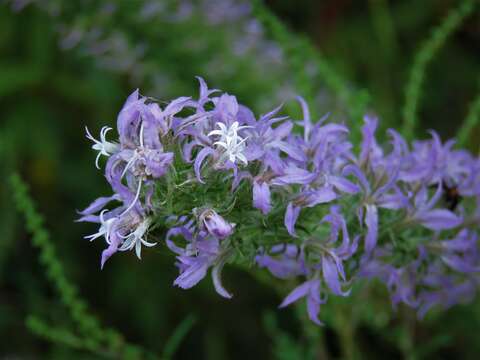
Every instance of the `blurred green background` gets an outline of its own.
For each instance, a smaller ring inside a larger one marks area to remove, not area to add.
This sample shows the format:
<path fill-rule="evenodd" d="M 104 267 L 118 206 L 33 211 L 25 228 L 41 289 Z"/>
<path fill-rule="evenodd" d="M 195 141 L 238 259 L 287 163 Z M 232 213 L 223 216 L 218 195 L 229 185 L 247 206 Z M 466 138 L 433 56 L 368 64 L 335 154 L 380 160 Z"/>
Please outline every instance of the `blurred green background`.
<path fill-rule="evenodd" d="M 299 117 L 299 110 L 291 99 L 296 92 L 308 97 L 317 116 L 330 111 L 336 116 L 358 124 L 350 108 L 357 98 L 369 93 L 366 110 L 376 112 L 388 126 L 401 128 L 406 86 L 415 56 L 433 30 L 462 1 L 446 0 L 382 0 L 268 1 L 266 11 L 277 15 L 294 36 L 278 43 L 277 33 L 259 23 L 248 1 L 196 1 L 37 1 L 19 0 L 0 3 L 0 170 L 3 176 L 0 188 L 0 359 L 71 359 L 149 357 L 119 348 L 113 352 L 91 351 L 80 341 L 74 346 L 60 336 L 47 337 L 56 328 L 64 335 L 82 337 L 39 260 L 39 249 L 32 246 L 31 237 L 25 230 L 25 218 L 16 211 L 8 178 L 12 171 L 20 172 L 45 219 L 57 256 L 69 281 L 75 284 L 92 313 L 104 325 L 116 329 L 129 342 L 165 358 L 196 359 L 349 359 L 479 359 L 480 300 L 445 311 L 434 311 L 420 322 L 408 308 L 392 310 L 385 290 L 372 284 L 354 290 L 350 299 L 331 300 L 320 312 L 327 326 L 320 328 L 305 323 L 299 309 L 276 310 L 286 290 L 272 285 L 269 276 L 232 268 L 224 270 L 224 282 L 236 295 L 230 302 L 218 297 L 208 279 L 188 292 L 171 286 L 177 272 L 172 254 L 162 244 L 145 253 L 141 263 L 130 253 L 116 255 L 101 272 L 98 263 L 103 244 L 82 239 L 97 229 L 91 224 L 74 223 L 77 213 L 96 197 L 111 193 L 101 172 L 94 167 L 94 156 L 83 130 L 86 125 L 96 134 L 103 125 L 114 126 L 117 114 L 127 95 L 138 86 L 144 94 L 166 101 L 174 97 L 197 94 L 196 74 L 205 78 L 209 85 L 232 93 L 258 113 L 267 112 L 284 100 L 288 113 Z M 435 55 L 427 69 L 418 109 L 418 136 L 427 137 L 425 129 L 436 129 L 444 139 L 454 136 L 480 92 L 480 14 L 478 5 L 476 11 L 462 22 Z M 321 53 L 320 58 L 330 69 L 318 72 L 306 53 L 296 54 L 296 39 L 300 45 L 306 37 Z M 480 128 L 470 130 L 465 146 L 478 152 Z M 42 330 L 26 321 L 31 314 L 50 327 Z M 347 96 L 337 93 L 339 86 L 331 86 L 337 80 Z"/>

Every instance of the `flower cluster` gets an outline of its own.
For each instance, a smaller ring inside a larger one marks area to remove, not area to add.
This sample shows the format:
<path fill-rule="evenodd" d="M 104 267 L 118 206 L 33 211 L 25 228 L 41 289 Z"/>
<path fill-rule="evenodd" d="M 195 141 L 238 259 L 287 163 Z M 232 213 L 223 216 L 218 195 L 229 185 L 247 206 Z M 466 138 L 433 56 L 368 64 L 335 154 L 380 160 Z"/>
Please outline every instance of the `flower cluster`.
<path fill-rule="evenodd" d="M 81 213 L 81 221 L 99 223 L 98 232 L 85 238 L 92 240 L 103 237 L 107 246 L 101 257 L 101 267 L 116 252 L 134 249 L 140 259 L 142 248 L 156 245 L 149 238 L 164 239 L 168 248 L 175 253 L 180 274 L 173 284 L 185 289 L 191 288 L 204 278 L 210 269 L 216 291 L 227 299 L 233 295 L 222 286 L 221 273 L 226 262 L 265 268 L 278 279 L 297 278 L 300 284 L 282 301 L 281 308 L 305 297 L 310 320 L 320 324 L 319 311 L 330 295 L 349 296 L 352 283 L 376 277 L 388 287 L 394 305 L 404 303 L 417 309 L 421 316 L 434 305 L 447 307 L 471 297 L 479 284 L 480 258 L 478 246 L 478 225 L 480 221 L 480 159 L 463 150 L 455 150 L 453 141 L 442 143 L 438 135 L 432 131 L 431 139 L 407 143 L 395 130 L 388 130 L 390 143 L 382 148 L 376 138 L 378 119 L 365 115 L 361 141 L 357 149 L 349 140 L 349 129 L 346 125 L 327 121 L 328 116 L 313 122 L 304 99 L 298 98 L 304 118 L 296 122 L 280 114 L 280 107 L 257 118 L 233 96 L 208 87 L 200 77 L 200 93 L 198 98 L 180 97 L 163 106 L 135 91 L 129 96 L 117 118 L 118 142 L 107 140 L 108 128 L 103 128 L 98 141 L 87 130 L 87 137 L 94 142 L 92 148 L 98 152 L 96 166 L 106 156 L 105 175 L 113 190 L 113 195 L 97 199 Z M 104 207 L 112 203 L 117 205 L 111 210 Z"/>

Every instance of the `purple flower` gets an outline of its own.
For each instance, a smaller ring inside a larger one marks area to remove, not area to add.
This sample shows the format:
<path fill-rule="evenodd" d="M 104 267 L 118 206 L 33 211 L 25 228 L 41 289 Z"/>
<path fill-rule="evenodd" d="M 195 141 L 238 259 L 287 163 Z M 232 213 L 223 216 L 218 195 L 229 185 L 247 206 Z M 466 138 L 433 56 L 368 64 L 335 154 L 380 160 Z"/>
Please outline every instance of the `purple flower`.
<path fill-rule="evenodd" d="M 284 223 L 286 228 L 290 235 L 296 237 L 295 228 L 295 224 L 300 214 L 301 207 L 313 207 L 319 204 L 329 203 L 330 202 L 337 198 L 337 194 L 330 188 L 321 188 L 317 190 L 307 190 L 300 192 L 298 196 L 291 202 L 287 206 Z"/>
<path fill-rule="evenodd" d="M 255 257 L 256 262 L 260 268 L 266 267 L 274 276 L 281 279 L 285 279 L 301 275 L 306 275 L 305 260 L 303 252 L 295 245 L 290 244 L 288 245 L 275 245 L 271 250 L 269 255 L 262 252 Z"/>
<path fill-rule="evenodd" d="M 443 240 L 440 245 L 443 251 L 441 257 L 442 261 L 450 268 L 456 272 L 469 274 L 470 273 L 476 273 L 480 272 L 480 253 L 477 245 L 478 241 L 478 236 L 474 231 L 470 231 L 466 229 L 462 229 L 456 237 L 450 240 Z"/>
<path fill-rule="evenodd" d="M 320 289 L 320 279 L 313 279 L 308 281 L 307 281 L 295 288 L 282 302 L 279 307 L 282 308 L 287 306 L 305 297 L 307 301 L 307 310 L 310 320 L 319 325 L 323 325 L 322 324 L 318 317 L 320 309 L 320 305 L 326 303 L 326 298 L 321 298 Z"/>
<path fill-rule="evenodd" d="M 199 220 L 202 225 L 207 231 L 211 235 L 221 240 L 226 238 L 230 236 L 233 232 L 236 225 L 228 222 L 223 218 L 219 215 L 213 210 L 207 209 L 202 212 L 199 216 Z"/>
<path fill-rule="evenodd" d="M 260 179 L 258 180 L 254 180 L 253 185 L 253 206 L 258 209 L 261 210 L 264 215 L 269 213 L 271 206 L 271 196 L 270 189 L 267 183 Z"/>
<path fill-rule="evenodd" d="M 435 306 L 440 306 L 445 310 L 459 303 L 467 303 L 473 299 L 478 287 L 479 283 L 478 279 L 473 278 L 461 279 L 457 277 L 436 272 L 433 272 L 425 276 L 425 281 L 426 288 L 419 293 L 418 297 L 419 301 L 418 314 L 419 318 L 423 318 L 428 311 Z"/>
<path fill-rule="evenodd" d="M 99 222 L 100 226 L 98 232 L 84 237 L 91 241 L 103 237 L 108 246 L 102 253 L 101 260 L 101 268 L 103 268 L 104 264 L 112 255 L 118 251 L 125 251 L 135 248 L 137 255 L 140 259 L 141 247 L 142 244 L 148 247 L 156 245 L 148 242 L 143 238 L 150 225 L 150 219 L 142 219 L 141 215 L 134 211 L 123 212 L 123 206 L 112 211 L 102 210 L 97 220 L 94 216 L 89 215 L 85 215 L 79 221 Z M 89 210 L 94 212 L 94 209 Z"/>
<path fill-rule="evenodd" d="M 367 279 L 377 278 L 384 282 L 390 292 L 392 303 L 395 307 L 402 302 L 412 307 L 416 308 L 419 304 L 417 297 L 417 287 L 419 279 L 419 267 L 423 259 L 422 255 L 416 260 L 404 266 L 397 268 L 390 264 L 386 263 L 381 260 L 392 254 L 390 249 L 384 249 L 382 250 L 376 250 L 371 258 L 364 258 L 364 261 L 359 272 L 359 276 Z"/>
<path fill-rule="evenodd" d="M 108 247 L 102 252 L 101 267 L 115 252 L 133 250 L 140 259 L 143 246 L 155 246 L 149 241 L 154 229 L 161 233 L 165 228 L 167 247 L 176 254 L 176 265 L 180 271 L 173 284 L 187 290 L 199 283 L 210 271 L 216 292 L 227 299 L 233 296 L 222 286 L 221 273 L 227 261 L 239 258 L 249 261 L 280 279 L 302 278 L 301 283 L 285 298 L 280 307 L 288 306 L 302 298 L 306 299 L 309 318 L 318 325 L 320 306 L 326 302 L 328 295 L 349 296 L 351 287 L 360 278 L 377 278 L 388 288 L 394 308 L 401 302 L 416 309 L 421 317 L 433 306 L 439 305 L 445 308 L 471 298 L 480 284 L 480 256 L 476 226 L 480 219 L 480 160 L 466 151 L 454 149 L 454 141 L 442 142 L 435 132 L 431 139 L 408 144 L 395 130 L 389 130 L 388 151 L 376 139 L 378 119 L 365 115 L 359 152 L 355 153 L 346 125 L 327 122 L 328 115 L 313 123 L 306 101 L 298 97 L 303 114 L 301 121 L 294 121 L 279 115 L 281 106 L 256 119 L 252 111 L 238 102 L 235 96 L 209 88 L 203 78 L 198 78 L 200 86 L 198 99 L 180 97 L 161 106 L 151 98 L 142 97 L 137 90 L 128 97 L 117 118 L 118 142 L 106 140 L 107 128 L 102 128 L 99 141 L 87 131 L 87 137 L 94 142 L 92 148 L 98 152 L 95 162 L 98 168 L 100 156 L 106 156 L 105 176 L 114 194 L 97 199 L 81 212 L 79 221 L 98 223 L 98 231 L 85 237 L 91 241 L 103 238 Z M 227 220 L 212 208 L 222 208 L 228 203 Z M 275 227 L 283 220 L 288 235 Z M 303 135 L 294 131 L 295 125 L 303 128 Z M 364 239 L 364 249 L 359 249 L 359 240 Z M 256 36 L 259 30 L 253 27 L 251 33 Z M 183 215 L 177 216 L 168 212 L 173 211 Z M 206 207 L 197 208 L 199 202 Z"/>
<path fill-rule="evenodd" d="M 442 186 L 439 184 L 435 193 L 430 200 L 428 197 L 428 191 L 426 186 L 421 188 L 414 197 L 413 202 L 414 206 L 409 208 L 409 218 L 420 223 L 427 228 L 433 230 L 441 230 L 454 228 L 458 226 L 463 222 L 462 218 L 458 216 L 451 211 L 446 209 L 433 209 L 441 197 L 442 195 Z"/>
<path fill-rule="evenodd" d="M 223 286 L 221 280 L 221 273 L 224 265 L 228 258 L 228 253 L 223 252 L 218 238 L 208 236 L 205 232 L 199 232 L 194 234 L 193 229 L 186 225 L 180 225 L 169 230 L 166 239 L 166 243 L 170 250 L 176 253 L 178 262 L 176 264 L 180 271 L 180 275 L 174 280 L 174 285 L 178 286 L 183 289 L 187 289 L 191 288 L 200 282 L 206 275 L 210 267 L 212 267 L 212 279 L 217 293 L 226 298 L 231 298 L 232 296 Z M 185 248 L 178 247 L 170 238 L 177 235 L 182 235 L 188 242 Z"/>

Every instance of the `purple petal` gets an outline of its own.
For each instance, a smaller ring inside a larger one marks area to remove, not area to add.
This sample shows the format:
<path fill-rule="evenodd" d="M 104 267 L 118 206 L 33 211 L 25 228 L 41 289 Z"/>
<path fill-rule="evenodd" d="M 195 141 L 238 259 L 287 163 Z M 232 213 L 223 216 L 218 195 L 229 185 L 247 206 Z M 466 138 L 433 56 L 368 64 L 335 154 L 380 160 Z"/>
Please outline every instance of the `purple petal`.
<path fill-rule="evenodd" d="M 360 187 L 357 185 L 342 177 L 334 176 L 329 176 L 329 182 L 338 190 L 342 192 L 350 194 L 354 194 L 360 192 Z"/>
<path fill-rule="evenodd" d="M 307 207 L 311 207 L 315 206 L 319 204 L 326 203 L 330 202 L 337 198 L 337 194 L 330 188 L 326 187 L 315 191 L 310 192 L 308 196 L 308 202 Z"/>
<path fill-rule="evenodd" d="M 104 266 L 106 261 L 115 253 L 116 253 L 121 242 L 121 238 L 120 237 L 116 232 L 117 231 L 113 231 L 109 238 L 110 242 L 109 247 L 108 245 L 107 249 L 103 250 L 101 257 L 101 268 L 102 270 Z"/>
<path fill-rule="evenodd" d="M 184 270 L 174 281 L 174 285 L 178 286 L 183 289 L 188 289 L 194 286 L 206 276 L 209 264 L 205 259 L 201 258 L 196 258 L 193 264 Z"/>
<path fill-rule="evenodd" d="M 379 149 L 375 139 L 375 134 L 378 124 L 378 118 L 366 115 L 364 118 L 364 125 L 362 128 L 362 136 L 361 151 L 359 161 L 361 165 L 366 163 L 369 159 L 371 155 L 377 155 L 381 150 Z"/>
<path fill-rule="evenodd" d="M 233 233 L 235 225 L 228 222 L 221 216 L 212 210 L 207 210 L 199 217 L 204 220 L 202 220 L 209 234 L 219 239 L 223 239 L 229 236 Z"/>
<path fill-rule="evenodd" d="M 365 207 L 366 208 L 365 223 L 367 227 L 367 233 L 365 239 L 365 249 L 368 255 L 375 247 L 377 242 L 378 232 L 378 210 L 376 206 L 368 203 Z"/>
<path fill-rule="evenodd" d="M 230 299 L 233 295 L 226 290 L 223 286 L 221 282 L 221 274 L 224 264 L 223 260 L 222 262 L 212 268 L 212 277 L 215 289 L 218 294 L 226 298 Z"/>
<path fill-rule="evenodd" d="M 270 144 L 273 146 L 284 152 L 292 158 L 299 161 L 304 161 L 305 159 L 305 155 L 300 148 L 297 147 L 284 141 L 274 141 Z"/>
<path fill-rule="evenodd" d="M 100 217 L 99 215 L 86 215 L 81 217 L 78 219 L 74 221 L 78 222 L 84 222 L 99 223 L 101 222 Z"/>
<path fill-rule="evenodd" d="M 337 265 L 330 256 L 322 256 L 322 265 L 323 277 L 325 281 L 330 289 L 335 295 L 342 296 L 348 296 L 350 293 L 350 291 L 345 291 L 347 292 L 342 291 L 341 286 L 339 279 L 339 270 Z"/>
<path fill-rule="evenodd" d="M 262 182 L 254 181 L 253 186 L 253 206 L 258 209 L 262 211 L 263 214 L 267 214 L 271 209 L 270 196 L 270 190 L 268 185 L 266 182 Z"/>
<path fill-rule="evenodd" d="M 312 282 L 316 280 L 310 280 L 312 281 L 307 281 L 297 287 L 288 295 L 287 296 L 280 305 L 281 306 L 278 307 L 283 308 L 297 301 L 301 298 L 307 296 L 310 290 L 311 285 L 312 287 Z"/>
<path fill-rule="evenodd" d="M 473 233 L 469 233 L 468 229 L 463 229 L 454 239 L 441 242 L 443 248 L 447 250 L 454 251 L 465 252 L 476 248 L 477 235 Z"/>
<path fill-rule="evenodd" d="M 79 212 L 79 214 L 84 215 L 90 215 L 95 213 L 102 209 L 105 205 L 111 201 L 116 200 L 120 200 L 119 194 L 115 194 L 109 197 L 101 197 L 97 199 L 93 202 L 85 209 Z"/>
<path fill-rule="evenodd" d="M 285 121 L 274 129 L 273 130 L 273 137 L 278 140 L 282 139 L 290 135 L 293 127 L 293 123 L 289 121 Z"/>
<path fill-rule="evenodd" d="M 307 309 L 308 315 L 311 321 L 320 326 L 324 324 L 318 318 L 320 309 L 320 305 L 325 302 L 320 299 L 320 280 L 316 280 L 312 283 L 307 300 Z"/>
<path fill-rule="evenodd" d="M 199 145 L 196 141 L 186 142 L 182 149 L 182 156 L 185 161 L 185 162 L 190 163 L 194 160 L 191 159 L 192 153 L 192 151 L 195 146 Z"/>
<path fill-rule="evenodd" d="M 163 115 L 165 116 L 169 116 L 174 115 L 183 110 L 183 108 L 189 106 L 193 105 L 193 102 L 192 102 L 190 97 L 180 97 L 176 99 L 175 99 L 168 104 L 163 111 Z"/>
<path fill-rule="evenodd" d="M 423 212 L 416 217 L 420 222 L 424 226 L 432 230 L 441 230 L 454 228 L 460 225 L 463 220 L 452 212 L 448 210 L 444 209 L 434 209 L 434 210 Z"/>
<path fill-rule="evenodd" d="M 368 193 L 370 193 L 371 189 L 369 183 L 367 179 L 363 173 L 357 166 L 351 165 L 347 165 L 343 170 L 343 175 L 345 176 L 352 175 L 356 177 L 359 181 L 364 190 Z"/>
<path fill-rule="evenodd" d="M 294 166 L 290 166 L 285 169 L 285 174 L 277 177 L 271 181 L 272 185 L 282 186 L 290 184 L 298 184 L 305 185 L 310 183 L 315 178 L 315 174 L 313 174 L 306 170 Z"/>
<path fill-rule="evenodd" d="M 200 87 L 200 97 L 199 101 L 201 104 L 202 106 L 207 100 L 208 102 L 208 96 L 213 93 L 216 92 L 220 91 L 216 89 L 208 89 L 208 87 L 205 81 L 202 77 L 198 76 L 196 76 L 197 80 L 199 81 Z"/>
<path fill-rule="evenodd" d="M 205 147 L 198 153 L 194 163 L 194 168 L 195 174 L 197 178 L 200 183 L 204 184 L 204 182 L 201 178 L 201 167 L 202 163 L 206 157 L 213 154 L 214 150 L 213 149 L 209 147 Z"/>
<path fill-rule="evenodd" d="M 471 264 L 465 259 L 457 255 L 450 254 L 448 255 L 442 256 L 442 260 L 452 269 L 459 272 L 464 273 L 471 273 L 480 272 L 480 266 Z"/>
<path fill-rule="evenodd" d="M 165 153 L 161 151 L 151 151 L 146 157 L 146 168 L 153 178 L 159 178 L 163 176 L 168 170 L 173 161 L 174 155 L 172 152 Z"/>
<path fill-rule="evenodd" d="M 298 237 L 297 236 L 295 232 L 295 224 L 300 213 L 301 208 L 296 206 L 291 202 L 288 205 L 286 210 L 284 223 L 287 230 L 290 235 L 294 237 Z"/>

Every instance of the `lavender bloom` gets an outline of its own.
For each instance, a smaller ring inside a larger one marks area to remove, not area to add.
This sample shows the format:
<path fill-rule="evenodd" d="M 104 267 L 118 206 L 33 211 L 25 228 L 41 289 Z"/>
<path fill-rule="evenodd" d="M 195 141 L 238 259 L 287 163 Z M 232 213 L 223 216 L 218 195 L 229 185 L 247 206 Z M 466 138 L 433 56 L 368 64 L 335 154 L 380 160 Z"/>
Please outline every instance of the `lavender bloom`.
<path fill-rule="evenodd" d="M 441 259 L 448 267 L 457 272 L 467 274 L 480 272 L 480 253 L 477 246 L 478 242 L 478 234 L 463 228 L 456 237 L 450 240 L 445 240 L 441 242 L 440 246 L 442 250 L 442 254 Z"/>
<path fill-rule="evenodd" d="M 305 260 L 303 252 L 295 245 L 290 244 L 285 246 L 281 245 L 277 245 L 272 248 L 269 255 L 262 253 L 256 256 L 255 260 L 259 267 L 266 267 L 276 278 L 285 279 L 301 275 L 307 275 L 305 264 Z"/>
<path fill-rule="evenodd" d="M 253 185 L 253 206 L 258 209 L 261 210 L 264 215 L 268 214 L 271 208 L 271 194 L 270 189 L 267 183 L 260 179 L 258 180 L 254 180 Z"/>
<path fill-rule="evenodd" d="M 134 211 L 122 212 L 123 206 L 112 211 L 102 210 L 97 219 L 89 217 L 86 213 L 79 221 L 100 222 L 100 227 L 98 232 L 85 237 L 91 241 L 103 237 L 108 246 L 102 253 L 101 262 L 101 268 L 103 268 L 104 264 L 112 255 L 118 251 L 126 251 L 134 248 L 139 259 L 141 258 L 141 244 L 150 247 L 156 244 L 147 242 L 143 238 L 151 223 L 150 219 L 142 219 L 141 215 Z M 90 211 L 95 212 L 92 208 Z"/>
<path fill-rule="evenodd" d="M 427 189 L 424 187 L 418 191 L 414 199 L 414 207 L 411 208 L 410 212 L 412 212 L 410 218 L 419 222 L 424 226 L 432 230 L 439 230 L 455 228 L 462 223 L 462 219 L 449 210 L 445 209 L 433 209 L 440 198 L 442 194 L 442 189 L 440 184 L 434 196 L 429 201 L 427 197 Z"/>
<path fill-rule="evenodd" d="M 418 308 L 418 317 L 423 318 L 428 311 L 435 306 L 440 306 L 445 310 L 459 303 L 466 303 L 472 300 L 479 285 L 478 278 L 467 278 L 466 280 L 462 280 L 450 275 L 449 276 L 437 273 L 427 274 L 425 281 L 428 288 L 420 292 L 418 296 L 420 304 Z"/>
<path fill-rule="evenodd" d="M 357 235 L 352 243 L 351 242 L 345 219 L 342 215 L 338 206 L 332 206 L 329 214 L 322 219 L 322 223 L 326 222 L 330 224 L 330 234 L 325 245 L 321 247 L 323 248 L 321 259 L 323 278 L 333 294 L 340 296 L 349 296 L 350 291 L 342 291 L 340 280 L 346 282 L 346 277 L 343 264 L 343 261 L 348 260 L 357 250 L 359 237 Z M 341 246 L 334 246 L 339 242 L 340 233 L 342 238 Z"/>
<path fill-rule="evenodd" d="M 322 324 L 318 317 L 320 309 L 320 305 L 326 303 L 326 298 L 321 298 L 320 291 L 320 279 L 313 279 L 308 281 L 307 281 L 295 288 L 283 301 L 279 307 L 282 308 L 287 306 L 295 302 L 304 297 L 306 297 L 307 303 L 307 308 L 309 319 L 318 325 L 322 325 Z"/>
<path fill-rule="evenodd" d="M 108 247 L 102 252 L 101 267 L 116 252 L 134 250 L 140 259 L 142 246 L 151 247 L 157 243 L 148 241 L 155 233 L 166 234 L 166 246 L 175 253 L 180 273 L 173 284 L 187 290 L 196 285 L 211 271 L 214 287 L 221 296 L 228 298 L 232 296 L 221 284 L 221 271 L 228 261 L 241 259 L 266 269 L 279 280 L 301 278 L 301 283 L 283 300 L 281 308 L 306 297 L 309 318 L 319 325 L 320 305 L 325 304 L 329 295 L 349 296 L 351 287 L 359 278 L 377 278 L 388 288 L 394 308 L 401 302 L 416 309 L 420 317 L 433 306 L 449 307 L 472 298 L 480 282 L 480 253 L 478 249 L 478 222 L 480 218 L 480 160 L 463 150 L 454 150 L 452 140 L 443 144 L 434 132 L 431 140 L 414 142 L 411 147 L 396 131 L 390 130 L 391 151 L 385 151 L 375 138 L 378 119 L 366 115 L 360 151 L 357 155 L 348 139 L 349 129 L 343 124 L 327 123 L 328 115 L 313 124 L 306 102 L 298 97 L 303 113 L 303 121 L 295 122 L 278 115 L 280 107 L 256 119 L 252 111 L 238 102 L 234 96 L 209 88 L 203 78 L 198 78 L 200 85 L 199 98 L 179 97 L 162 106 L 134 91 L 127 99 L 117 119 L 119 142 L 106 141 L 107 127 L 102 128 L 99 141 L 87 131 L 87 137 L 94 142 L 93 149 L 97 151 L 96 166 L 102 155 L 107 157 L 105 175 L 114 195 L 99 198 L 82 211 L 80 220 L 99 224 L 98 231 L 85 237 L 92 241 L 103 237 Z M 303 135 L 293 132 L 296 123 L 303 128 Z M 228 220 L 212 209 L 222 209 Z M 359 249 L 359 239 L 364 239 L 365 248 Z M 117 206 L 110 210 L 105 207 L 115 202 Z M 279 231 L 282 221 L 287 231 Z"/>
<path fill-rule="evenodd" d="M 232 296 L 223 286 L 221 280 L 221 273 L 224 265 L 227 259 L 227 255 L 221 248 L 219 239 L 214 237 L 210 237 L 204 232 L 198 232 L 194 238 L 193 229 L 186 226 L 182 225 L 170 229 L 166 237 L 166 241 L 168 248 L 177 254 L 177 265 L 180 271 L 180 275 L 175 279 L 174 284 L 184 289 L 188 289 L 194 286 L 205 277 L 209 268 L 212 267 L 212 279 L 217 293 L 226 298 L 231 298 Z M 170 238 L 180 234 L 189 242 L 185 248 L 178 247 Z"/>
<path fill-rule="evenodd" d="M 200 223 L 202 224 L 209 234 L 221 240 L 226 238 L 232 234 L 235 226 L 236 225 L 228 222 L 214 211 L 210 209 L 202 211 L 199 217 Z"/>
<path fill-rule="evenodd" d="M 401 155 L 401 146 L 395 133 L 391 132 L 393 147 L 392 153 L 388 156 L 384 156 L 383 152 L 376 142 L 375 133 L 378 123 L 377 119 L 366 116 L 364 119 L 365 123 L 362 129 L 363 136 L 360 155 L 356 165 L 347 165 L 343 171 L 343 175 L 352 175 L 356 177 L 363 192 L 363 197 L 362 206 L 358 210 L 358 216 L 361 222 L 366 225 L 367 231 L 365 238 L 365 249 L 367 254 L 370 254 L 376 246 L 378 239 L 378 226 L 379 220 L 378 211 L 378 207 L 385 207 L 387 208 L 395 206 L 390 203 L 391 199 L 388 194 L 394 188 L 398 177 L 401 161 L 398 159 Z M 370 175 L 374 180 L 375 188 L 373 188 L 367 179 L 366 175 Z"/>

